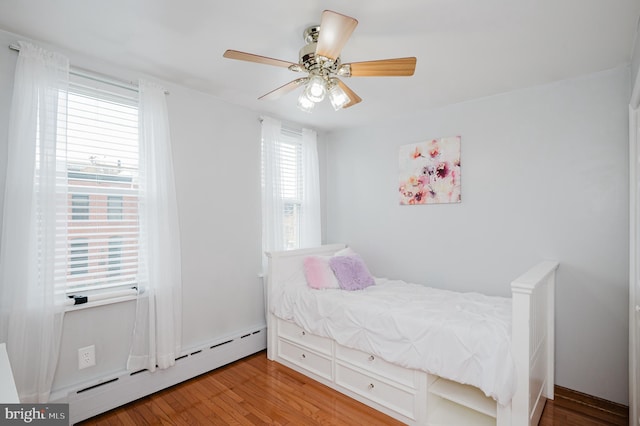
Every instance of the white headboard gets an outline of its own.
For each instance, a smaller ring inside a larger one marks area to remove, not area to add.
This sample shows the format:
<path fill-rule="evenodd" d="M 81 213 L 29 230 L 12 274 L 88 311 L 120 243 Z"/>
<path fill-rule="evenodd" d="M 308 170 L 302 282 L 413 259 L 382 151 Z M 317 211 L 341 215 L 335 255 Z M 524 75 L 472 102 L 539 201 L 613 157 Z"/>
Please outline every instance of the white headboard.
<path fill-rule="evenodd" d="M 304 259 L 308 256 L 314 255 L 329 256 L 346 247 L 346 244 L 332 244 L 312 248 L 283 251 L 265 252 L 268 259 L 267 285 L 266 292 L 267 299 L 266 314 L 268 327 L 271 318 L 272 304 L 278 304 L 283 296 L 285 288 L 289 285 L 297 285 L 305 282 L 304 269 Z M 267 328 L 269 333 L 270 327 Z"/>

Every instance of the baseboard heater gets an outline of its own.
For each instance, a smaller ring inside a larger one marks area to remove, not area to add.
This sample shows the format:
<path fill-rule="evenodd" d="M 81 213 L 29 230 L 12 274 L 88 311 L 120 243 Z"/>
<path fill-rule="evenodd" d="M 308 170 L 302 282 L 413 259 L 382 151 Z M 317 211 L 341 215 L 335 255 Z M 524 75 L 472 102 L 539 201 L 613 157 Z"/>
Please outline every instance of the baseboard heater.
<path fill-rule="evenodd" d="M 86 383 L 74 388 L 55 392 L 50 403 L 69 403 L 70 425 L 97 415 L 215 369 L 265 349 L 267 337 L 266 326 L 262 325 L 213 342 L 203 347 L 190 349 L 187 353 L 177 358 L 175 366 L 164 370 L 156 370 L 153 374 L 146 370 L 131 372 L 126 371 L 111 375 L 93 383 Z"/>

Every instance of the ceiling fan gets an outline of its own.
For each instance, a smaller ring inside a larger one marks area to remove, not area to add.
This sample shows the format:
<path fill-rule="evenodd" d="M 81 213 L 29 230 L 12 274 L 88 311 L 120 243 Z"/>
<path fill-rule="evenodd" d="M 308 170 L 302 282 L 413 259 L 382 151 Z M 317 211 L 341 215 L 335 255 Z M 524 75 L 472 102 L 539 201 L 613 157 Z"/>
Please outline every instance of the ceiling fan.
<path fill-rule="evenodd" d="M 337 77 L 405 76 L 412 76 L 415 70 L 416 58 L 410 57 L 349 63 L 342 63 L 339 55 L 358 23 L 356 19 L 326 9 L 322 14 L 320 24 L 306 28 L 303 34 L 306 45 L 299 51 L 299 62 L 295 63 L 228 49 L 223 56 L 227 58 L 283 67 L 295 72 L 305 72 L 309 75 L 294 80 L 258 98 L 274 100 L 301 86 L 306 87 L 298 99 L 298 108 L 310 112 L 316 103 L 321 102 L 327 95 L 335 110 L 351 107 L 363 100 Z"/>

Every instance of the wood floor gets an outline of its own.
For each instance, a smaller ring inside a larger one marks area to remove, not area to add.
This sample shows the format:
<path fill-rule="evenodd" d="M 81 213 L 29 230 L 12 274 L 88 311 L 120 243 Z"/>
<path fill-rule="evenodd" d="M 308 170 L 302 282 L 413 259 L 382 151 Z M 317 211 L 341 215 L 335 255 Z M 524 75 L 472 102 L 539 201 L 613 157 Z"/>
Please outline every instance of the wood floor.
<path fill-rule="evenodd" d="M 370 426 L 381 425 L 390 426 L 403 424 L 277 363 L 268 361 L 263 351 L 157 393 L 80 423 L 82 425 L 302 425 L 355 425 Z M 628 425 L 628 412 L 625 407 L 562 388 L 557 388 L 555 401 L 548 401 L 539 426 L 573 426 Z"/>

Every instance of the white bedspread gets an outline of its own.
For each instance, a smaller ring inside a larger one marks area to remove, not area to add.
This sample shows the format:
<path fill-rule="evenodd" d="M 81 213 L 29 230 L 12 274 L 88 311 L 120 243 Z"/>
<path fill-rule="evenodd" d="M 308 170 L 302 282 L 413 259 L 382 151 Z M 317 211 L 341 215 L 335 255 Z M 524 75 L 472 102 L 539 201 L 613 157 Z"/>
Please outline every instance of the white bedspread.
<path fill-rule="evenodd" d="M 388 361 L 408 368 L 417 369 L 478 388 L 501 404 L 508 404 L 516 389 L 516 372 L 510 349 L 511 311 L 511 298 L 491 297 L 476 293 L 460 293 L 384 279 L 376 279 L 376 284 L 364 290 L 352 292 L 341 290 L 313 290 L 304 285 L 286 285 L 287 291 L 272 294 L 271 310 L 274 315 L 286 320 L 291 320 L 311 333 L 331 338 L 340 344 L 374 354 Z"/>

